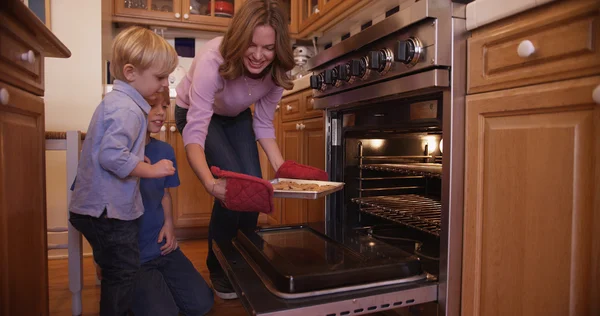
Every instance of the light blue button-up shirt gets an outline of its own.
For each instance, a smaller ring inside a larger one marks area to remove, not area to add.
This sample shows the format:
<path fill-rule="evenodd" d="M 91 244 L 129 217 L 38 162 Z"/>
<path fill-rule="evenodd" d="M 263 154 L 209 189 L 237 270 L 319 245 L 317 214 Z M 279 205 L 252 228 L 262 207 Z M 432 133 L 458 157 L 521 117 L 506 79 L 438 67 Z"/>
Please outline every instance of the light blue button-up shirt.
<path fill-rule="evenodd" d="M 76 183 L 73 192 L 69 211 L 74 213 L 99 217 L 106 208 L 108 218 L 124 220 L 134 220 L 142 215 L 144 209 L 139 188 L 140 179 L 129 175 L 140 161 L 144 160 L 144 151 L 147 128 L 147 116 L 151 107 L 137 90 L 125 82 L 116 80 L 113 86 L 113 90 L 106 95 L 93 114 L 83 145 L 78 167 Z"/>

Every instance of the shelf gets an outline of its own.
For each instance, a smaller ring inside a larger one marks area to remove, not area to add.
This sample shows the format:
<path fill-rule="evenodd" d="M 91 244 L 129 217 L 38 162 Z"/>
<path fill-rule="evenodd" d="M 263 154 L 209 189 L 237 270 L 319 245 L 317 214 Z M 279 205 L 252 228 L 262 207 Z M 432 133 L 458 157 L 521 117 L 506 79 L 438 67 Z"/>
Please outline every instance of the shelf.
<path fill-rule="evenodd" d="M 352 201 L 362 206 L 360 211 L 366 213 L 399 223 L 438 236 L 441 230 L 441 202 L 432 198 L 419 195 L 408 194 L 406 195 L 382 196 L 357 198 L 353 198 Z"/>
<path fill-rule="evenodd" d="M 413 175 L 418 175 L 432 177 L 436 177 L 441 178 L 442 172 L 442 164 L 436 163 L 404 163 L 402 164 L 364 164 L 360 166 L 361 169 L 366 170 L 385 171 L 394 172 Z"/>

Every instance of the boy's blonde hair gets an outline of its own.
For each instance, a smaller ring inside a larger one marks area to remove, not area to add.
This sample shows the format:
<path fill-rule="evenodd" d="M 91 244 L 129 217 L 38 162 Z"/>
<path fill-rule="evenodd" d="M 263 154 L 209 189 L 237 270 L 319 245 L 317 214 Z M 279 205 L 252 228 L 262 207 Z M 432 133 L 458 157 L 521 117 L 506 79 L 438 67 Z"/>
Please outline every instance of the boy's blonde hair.
<path fill-rule="evenodd" d="M 110 64 L 110 71 L 112 76 L 116 79 L 128 82 L 123 73 L 123 69 L 126 64 L 131 64 L 139 70 L 144 71 L 154 65 L 158 65 L 160 70 L 159 76 L 165 77 L 174 71 L 178 63 L 178 57 L 174 48 L 164 39 L 150 30 L 137 26 L 132 26 L 120 32 L 113 41 L 112 50 L 112 60 Z"/>
<path fill-rule="evenodd" d="M 160 105 L 156 103 L 158 102 L 162 102 L 168 104 L 166 105 L 170 105 L 170 95 L 169 90 L 170 89 L 166 88 L 161 92 L 157 92 L 150 97 L 145 99 L 151 106 Z"/>

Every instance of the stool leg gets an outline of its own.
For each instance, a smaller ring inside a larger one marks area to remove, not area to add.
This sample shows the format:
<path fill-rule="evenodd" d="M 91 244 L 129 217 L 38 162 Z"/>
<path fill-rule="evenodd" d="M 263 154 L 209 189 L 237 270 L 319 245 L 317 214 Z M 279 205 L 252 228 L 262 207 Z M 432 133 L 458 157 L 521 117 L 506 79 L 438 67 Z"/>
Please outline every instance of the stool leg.
<path fill-rule="evenodd" d="M 82 295 L 81 293 L 83 285 L 83 263 L 82 240 L 81 232 L 77 231 L 69 222 L 68 231 L 68 259 L 69 281 L 69 288 L 72 293 L 72 315 L 78 316 L 82 314 Z"/>

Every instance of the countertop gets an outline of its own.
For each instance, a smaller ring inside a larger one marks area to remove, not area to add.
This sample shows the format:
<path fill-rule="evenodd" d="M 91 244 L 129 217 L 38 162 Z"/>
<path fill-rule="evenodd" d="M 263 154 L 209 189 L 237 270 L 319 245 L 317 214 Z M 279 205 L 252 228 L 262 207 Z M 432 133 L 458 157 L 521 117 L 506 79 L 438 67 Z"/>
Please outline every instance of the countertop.
<path fill-rule="evenodd" d="M 466 8 L 466 25 L 468 30 L 472 30 L 482 26 L 493 22 L 519 13 L 530 9 L 557 0 L 477 0 L 468 4 Z"/>
<path fill-rule="evenodd" d="M 310 75 L 305 75 L 305 76 L 299 79 L 294 80 L 294 86 L 292 90 L 284 90 L 283 95 L 283 97 L 295 93 L 299 91 L 304 90 L 310 87 Z"/>

